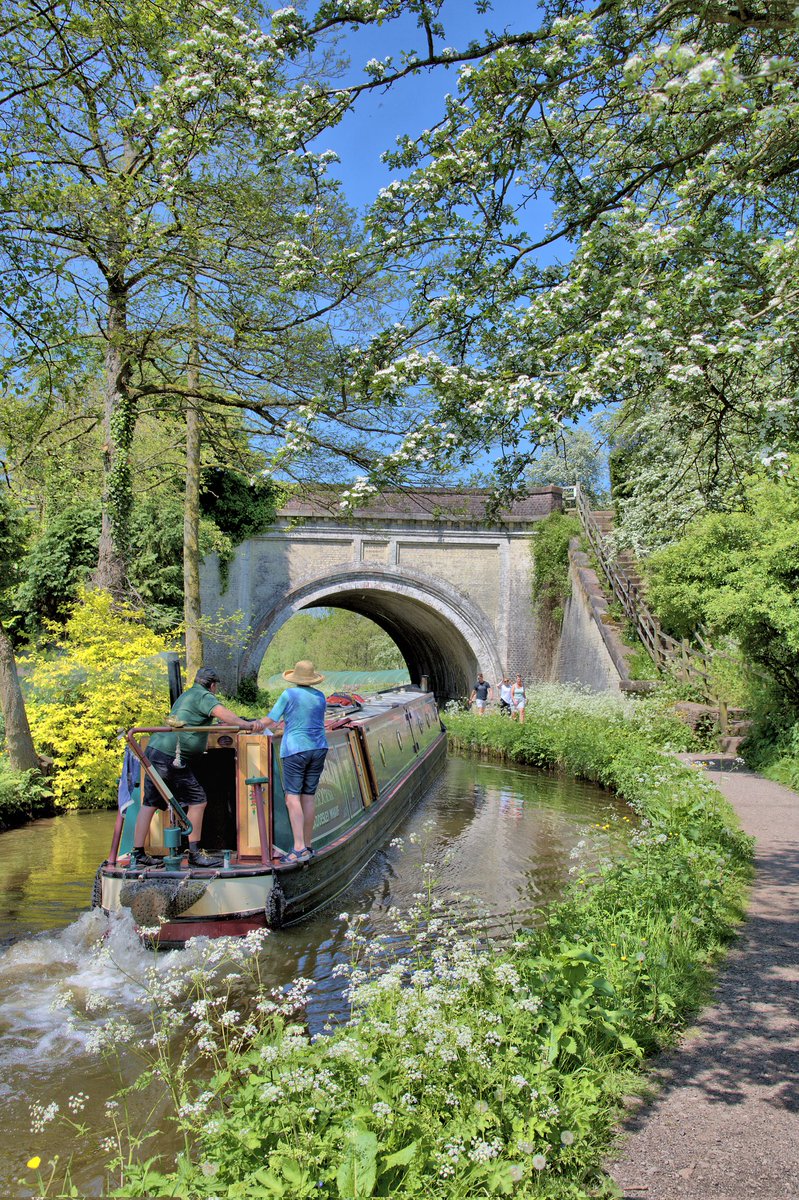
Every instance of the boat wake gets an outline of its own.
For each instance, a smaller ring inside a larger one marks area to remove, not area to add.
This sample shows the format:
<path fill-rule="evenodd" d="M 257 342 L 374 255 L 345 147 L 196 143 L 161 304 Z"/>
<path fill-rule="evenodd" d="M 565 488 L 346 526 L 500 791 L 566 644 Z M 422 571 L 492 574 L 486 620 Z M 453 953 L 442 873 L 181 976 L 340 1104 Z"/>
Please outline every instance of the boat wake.
<path fill-rule="evenodd" d="M 202 953 L 200 943 L 195 950 L 156 954 L 140 942 L 129 910 L 110 916 L 95 908 L 58 932 L 27 937 L 0 951 L 0 1078 L 9 1078 L 8 1070 L 23 1065 L 28 1070 L 51 1073 L 86 1055 L 97 1027 L 107 1019 L 108 1012 L 124 1013 L 135 1025 L 146 1018 L 141 1004 L 149 971 L 169 971 L 178 954 L 188 970 L 193 965 L 194 955 Z"/>

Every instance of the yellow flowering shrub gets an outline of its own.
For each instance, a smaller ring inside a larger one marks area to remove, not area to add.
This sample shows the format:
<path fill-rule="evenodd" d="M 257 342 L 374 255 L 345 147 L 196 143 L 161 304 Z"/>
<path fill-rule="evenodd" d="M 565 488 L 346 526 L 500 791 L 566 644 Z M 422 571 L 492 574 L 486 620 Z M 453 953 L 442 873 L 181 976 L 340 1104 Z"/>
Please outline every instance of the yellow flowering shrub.
<path fill-rule="evenodd" d="M 161 723 L 170 709 L 166 663 L 160 655 L 176 648 L 175 643 L 146 627 L 142 614 L 131 605 L 117 601 L 107 591 L 83 589 L 63 630 L 54 626 L 52 632 L 58 635 L 57 643 L 22 660 L 26 686 L 29 719 L 36 748 L 54 760 L 53 796 L 58 804 L 66 808 L 102 808 L 114 805 L 124 746 L 118 735 L 132 725 Z"/>

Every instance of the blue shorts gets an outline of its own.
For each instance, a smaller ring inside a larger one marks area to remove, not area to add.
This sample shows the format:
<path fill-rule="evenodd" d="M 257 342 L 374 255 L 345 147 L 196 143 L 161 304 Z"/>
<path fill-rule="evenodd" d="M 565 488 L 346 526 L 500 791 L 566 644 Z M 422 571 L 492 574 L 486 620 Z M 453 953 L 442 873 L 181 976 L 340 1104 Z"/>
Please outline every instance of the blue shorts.
<path fill-rule="evenodd" d="M 314 749 L 300 752 L 281 758 L 284 792 L 288 794 L 304 795 L 312 795 L 316 792 L 322 772 L 327 754 L 327 749 Z"/>

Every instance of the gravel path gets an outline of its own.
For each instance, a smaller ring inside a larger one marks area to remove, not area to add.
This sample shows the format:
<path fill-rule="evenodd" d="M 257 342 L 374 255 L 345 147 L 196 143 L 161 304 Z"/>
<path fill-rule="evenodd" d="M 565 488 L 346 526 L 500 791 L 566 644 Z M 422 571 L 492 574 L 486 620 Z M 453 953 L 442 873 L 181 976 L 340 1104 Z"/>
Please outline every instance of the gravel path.
<path fill-rule="evenodd" d="M 694 755 L 682 757 L 707 764 L 708 773 L 733 805 L 746 832 L 754 836 L 756 873 L 746 922 L 720 973 L 712 1006 L 702 1012 L 697 1023 L 678 1048 L 660 1059 L 654 1073 L 658 1098 L 629 1117 L 620 1157 L 607 1168 L 626 1200 L 799 1200 L 799 795 L 738 766 L 740 759 Z"/>

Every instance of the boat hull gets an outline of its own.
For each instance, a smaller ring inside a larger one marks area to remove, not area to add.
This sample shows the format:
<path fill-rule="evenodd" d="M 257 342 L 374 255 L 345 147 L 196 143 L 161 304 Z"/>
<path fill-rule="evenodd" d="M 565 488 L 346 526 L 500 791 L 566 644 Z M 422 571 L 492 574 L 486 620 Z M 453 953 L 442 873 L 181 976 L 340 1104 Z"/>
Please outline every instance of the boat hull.
<path fill-rule="evenodd" d="M 98 871 L 94 900 L 108 913 L 129 907 L 143 937 L 164 949 L 180 947 L 193 937 L 243 936 L 252 930 L 290 926 L 312 915 L 343 892 L 389 838 L 439 775 L 446 755 L 446 736 L 436 716 L 436 729 L 426 727 L 409 704 L 406 724 L 397 737 L 397 712 L 362 721 L 354 754 L 361 759 L 361 787 L 366 788 L 365 776 L 371 776 L 373 790 L 356 817 L 349 816 L 338 832 L 334 827 L 309 861 L 283 866 L 275 859 L 261 863 L 242 855 L 229 867 L 216 870 L 157 868 L 132 872 L 125 862 L 103 865 Z M 329 738 L 344 745 L 353 740 L 350 726 Z M 402 746 L 406 762 L 396 759 L 396 745 Z M 332 824 L 324 810 L 320 814 L 322 827 Z M 386 751 L 386 746 L 395 748 L 395 762 Z M 327 804 L 331 812 L 343 806 Z M 377 770 L 372 769 L 371 757 L 377 760 Z M 412 748 L 405 731 L 411 730 Z"/>

